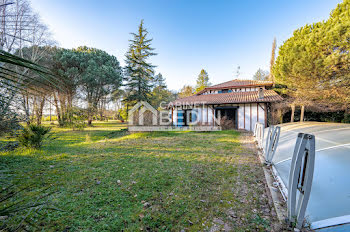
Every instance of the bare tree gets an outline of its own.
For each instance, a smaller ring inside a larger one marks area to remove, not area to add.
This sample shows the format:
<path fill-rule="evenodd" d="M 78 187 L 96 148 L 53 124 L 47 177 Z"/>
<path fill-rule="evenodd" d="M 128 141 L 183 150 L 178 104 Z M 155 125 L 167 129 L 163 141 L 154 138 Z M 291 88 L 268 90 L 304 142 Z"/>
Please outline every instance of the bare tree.
<path fill-rule="evenodd" d="M 33 12 L 28 1 L 26 0 L 14 0 L 10 2 L 9 0 L 0 0 L 0 2 L 3 6 L 1 9 L 1 28 L 0 41 L 2 49 L 8 52 L 14 53 L 18 56 L 39 64 L 41 60 L 45 55 L 50 47 L 54 42 L 50 39 L 51 37 L 48 29 L 40 20 L 38 15 Z M 41 93 L 45 92 L 48 94 L 33 95 L 31 90 L 27 88 L 23 90 L 22 88 L 20 101 L 27 120 L 32 115 L 40 116 L 42 113 L 46 98 L 50 95 L 47 90 L 42 89 Z M 17 78 L 24 82 L 28 82 L 29 81 L 36 85 L 37 85 L 33 75 L 25 68 L 21 68 L 15 67 L 15 71 L 19 74 Z M 15 100 L 13 91 L 9 97 L 9 104 Z"/>

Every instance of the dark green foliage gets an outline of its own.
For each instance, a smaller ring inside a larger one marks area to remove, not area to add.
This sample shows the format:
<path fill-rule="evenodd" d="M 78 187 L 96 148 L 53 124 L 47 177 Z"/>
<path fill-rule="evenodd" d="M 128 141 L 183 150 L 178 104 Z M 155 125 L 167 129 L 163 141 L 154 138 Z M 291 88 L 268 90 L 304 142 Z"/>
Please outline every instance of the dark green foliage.
<path fill-rule="evenodd" d="M 147 61 L 150 57 L 156 55 L 153 51 L 155 49 L 151 47 L 151 43 L 152 39 L 147 39 L 148 31 L 143 27 L 143 19 L 139 26 L 137 33 L 131 33 L 134 38 L 130 40 L 129 50 L 126 55 L 125 79 L 126 81 L 126 96 L 124 102 L 132 105 L 140 101 L 149 101 L 150 99 L 152 88 L 153 87 L 152 83 L 154 79 L 154 72 L 153 68 L 156 67 Z"/>
<path fill-rule="evenodd" d="M 19 125 L 20 119 L 20 118 L 16 112 L 10 108 L 7 108 L 7 105 L 5 101 L 1 101 L 2 96 L 0 96 L 0 136 L 4 134 L 13 132 L 21 128 L 20 123 Z"/>
<path fill-rule="evenodd" d="M 97 49 L 84 46 L 76 49 L 68 50 L 62 50 L 58 56 L 58 66 L 57 71 L 65 76 L 70 77 L 67 81 L 71 93 L 67 97 L 67 112 L 61 112 L 69 115 L 69 121 L 72 117 L 72 101 L 78 88 L 80 91 L 81 96 L 88 104 L 88 108 L 87 112 L 88 118 L 88 124 L 91 124 L 93 116 L 97 111 L 98 105 L 102 98 L 111 93 L 119 88 L 122 82 L 122 73 L 120 65 L 116 57 L 110 55 L 104 51 Z"/>
<path fill-rule="evenodd" d="M 171 101 L 175 100 L 173 93 L 167 89 L 167 86 L 163 77 L 161 73 L 160 73 L 154 77 L 154 87 L 151 93 L 150 104 L 156 109 L 164 107 Z"/>
<path fill-rule="evenodd" d="M 16 149 L 19 145 L 20 144 L 16 141 L 8 141 L 10 142 L 6 142 L 4 145 L 0 145 L 0 151 L 12 151 Z"/>
<path fill-rule="evenodd" d="M 315 105 L 315 103 L 323 106 L 318 108 L 325 110 L 334 110 L 338 109 L 345 110 L 349 109 L 350 99 L 350 45 L 349 41 L 350 35 L 350 1 L 346 0 L 338 5 L 336 9 L 332 11 L 330 18 L 326 21 L 307 25 L 295 31 L 291 37 L 280 47 L 279 52 L 273 71 L 277 83 L 283 84 L 288 86 L 288 94 L 303 104 Z"/>
<path fill-rule="evenodd" d="M 86 109 L 79 108 L 77 107 L 73 107 L 70 112 L 71 116 L 70 120 L 65 124 L 65 127 L 72 128 L 74 132 L 74 130 L 84 130 L 84 129 L 87 125 L 86 121 L 88 118 L 88 114 Z"/>
<path fill-rule="evenodd" d="M 344 117 L 342 121 L 340 122 L 346 123 L 350 123 L 350 114 L 344 114 Z"/>
<path fill-rule="evenodd" d="M 35 224 L 37 220 L 46 216 L 49 210 L 57 210 L 49 200 L 49 196 L 55 193 L 49 187 L 45 187 L 46 183 L 41 183 L 41 187 L 34 184 L 24 184 L 20 181 L 14 179 L 13 176 L 6 166 L 1 165 L 0 172 L 0 187 L 1 185 L 0 194 L 0 231 L 33 231 L 38 229 L 39 225 Z"/>
<path fill-rule="evenodd" d="M 350 123 L 350 118 L 348 113 L 347 115 L 344 111 L 326 112 L 315 112 L 310 110 L 306 110 L 304 114 L 304 121 L 314 121 L 323 122 Z M 286 123 L 290 122 L 291 116 L 291 112 L 289 109 L 283 116 L 283 122 Z M 294 121 L 300 121 L 300 108 L 296 108 L 295 112 Z"/>
<path fill-rule="evenodd" d="M 20 144 L 28 148 L 40 149 L 45 139 L 49 138 L 51 134 L 48 133 L 51 131 L 51 127 L 47 127 L 40 125 L 34 125 L 32 124 L 28 126 L 23 128 L 23 129 L 18 136 L 18 140 Z"/>

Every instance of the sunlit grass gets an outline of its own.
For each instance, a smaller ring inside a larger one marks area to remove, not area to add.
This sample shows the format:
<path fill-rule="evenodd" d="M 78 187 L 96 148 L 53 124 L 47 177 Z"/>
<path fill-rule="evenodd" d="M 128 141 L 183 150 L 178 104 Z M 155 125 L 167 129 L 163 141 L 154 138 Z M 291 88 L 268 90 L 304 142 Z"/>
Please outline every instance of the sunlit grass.
<path fill-rule="evenodd" d="M 270 215 L 264 188 L 262 171 L 255 155 L 248 155 L 246 150 L 240 145 L 240 134 L 235 131 L 207 132 L 159 132 L 130 134 L 125 131 L 126 125 L 114 122 L 101 122 L 82 131 L 74 131 L 64 128 L 54 128 L 56 139 L 45 145 L 41 151 L 19 149 L 13 152 L 0 152 L 0 160 L 3 165 L 10 169 L 23 184 L 33 183 L 38 186 L 52 185 L 56 192 L 50 199 L 61 211 L 50 211 L 36 219 L 42 230 L 99 231 L 129 231 L 148 230 L 152 231 L 209 230 L 215 227 L 221 228 L 225 226 L 235 231 L 268 231 L 266 220 L 261 223 L 255 218 L 265 218 L 268 222 Z"/>

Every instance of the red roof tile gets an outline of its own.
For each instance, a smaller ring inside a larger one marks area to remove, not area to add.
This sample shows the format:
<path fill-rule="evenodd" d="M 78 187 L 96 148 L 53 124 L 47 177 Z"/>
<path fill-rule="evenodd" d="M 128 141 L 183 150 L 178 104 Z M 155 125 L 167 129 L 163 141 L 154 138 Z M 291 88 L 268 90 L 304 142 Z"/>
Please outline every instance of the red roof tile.
<path fill-rule="evenodd" d="M 274 82 L 270 81 L 252 80 L 241 80 L 236 79 L 222 83 L 216 85 L 210 86 L 197 93 L 197 95 L 201 94 L 201 93 L 205 92 L 205 90 L 217 89 L 221 89 L 238 88 L 245 87 L 264 86 L 272 86 Z"/>
<path fill-rule="evenodd" d="M 265 102 L 274 102 L 283 100 L 284 99 L 273 90 L 264 90 L 264 98 L 259 99 L 258 95 L 258 91 L 236 92 L 225 93 L 215 94 L 195 95 L 188 97 L 175 100 L 171 104 L 175 105 L 176 104 L 182 105 L 187 104 L 221 104 L 238 103 L 242 103 Z"/>
<path fill-rule="evenodd" d="M 253 80 L 240 80 L 237 79 L 229 81 L 219 84 L 208 87 L 209 88 L 222 88 L 237 87 L 254 86 L 266 86 L 273 85 L 273 82 L 269 81 Z"/>

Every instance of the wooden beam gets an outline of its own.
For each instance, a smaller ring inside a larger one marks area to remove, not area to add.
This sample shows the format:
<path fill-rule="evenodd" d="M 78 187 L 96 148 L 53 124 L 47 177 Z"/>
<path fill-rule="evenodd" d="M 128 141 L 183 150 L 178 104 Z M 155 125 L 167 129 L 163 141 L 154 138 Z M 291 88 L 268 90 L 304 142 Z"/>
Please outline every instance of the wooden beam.
<path fill-rule="evenodd" d="M 252 105 L 250 102 L 250 132 L 252 129 Z"/>
<path fill-rule="evenodd" d="M 171 116 L 172 114 L 171 120 L 172 126 L 173 124 L 173 116 L 174 108 L 172 106 L 172 111 Z"/>
<path fill-rule="evenodd" d="M 245 103 L 243 104 L 244 106 L 244 130 L 245 128 Z"/>
<path fill-rule="evenodd" d="M 267 126 L 267 104 L 269 103 L 265 103 L 264 115 L 265 117 L 265 129 Z"/>
<path fill-rule="evenodd" d="M 209 105 L 207 105 L 207 120 L 206 121 L 207 125 L 209 125 L 209 121 L 208 116 L 209 113 L 208 112 Z"/>
<path fill-rule="evenodd" d="M 257 122 L 259 122 L 259 103 L 257 103 Z"/>
<path fill-rule="evenodd" d="M 213 105 L 212 110 L 213 122 L 213 126 L 215 126 L 215 114 L 214 107 Z"/>

